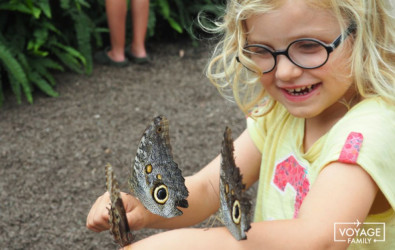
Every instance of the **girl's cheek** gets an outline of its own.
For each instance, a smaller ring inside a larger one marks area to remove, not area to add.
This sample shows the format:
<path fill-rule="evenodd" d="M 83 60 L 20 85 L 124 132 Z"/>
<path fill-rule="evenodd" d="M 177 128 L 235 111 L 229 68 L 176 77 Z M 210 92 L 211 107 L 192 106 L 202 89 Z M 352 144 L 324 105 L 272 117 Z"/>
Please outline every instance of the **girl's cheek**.
<path fill-rule="evenodd" d="M 351 80 L 351 64 L 346 60 L 338 60 L 329 65 L 327 65 L 331 67 L 325 68 L 323 73 L 325 73 L 325 74 L 333 77 L 335 81 L 340 82 L 345 82 L 343 83 L 350 82 Z"/>
<path fill-rule="evenodd" d="M 352 43 L 348 41 L 347 41 L 343 48 L 339 49 L 341 50 L 336 51 L 336 54 L 333 53 L 332 57 L 329 57 L 329 59 L 326 65 L 323 66 L 329 66 L 329 70 L 330 69 L 336 72 L 341 75 L 345 76 L 349 76 L 351 73 L 351 58 L 352 50 L 351 52 L 352 47 Z"/>
<path fill-rule="evenodd" d="M 271 85 L 274 84 L 274 76 L 273 72 L 270 72 L 270 73 L 262 75 L 260 78 L 260 82 L 262 86 L 266 89 Z"/>

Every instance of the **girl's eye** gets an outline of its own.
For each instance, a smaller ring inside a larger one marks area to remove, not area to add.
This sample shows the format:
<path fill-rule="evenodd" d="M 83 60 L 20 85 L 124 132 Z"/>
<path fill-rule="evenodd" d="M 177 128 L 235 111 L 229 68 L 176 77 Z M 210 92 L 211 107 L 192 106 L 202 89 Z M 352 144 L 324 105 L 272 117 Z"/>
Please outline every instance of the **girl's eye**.
<path fill-rule="evenodd" d="M 266 49 L 259 47 L 250 47 L 249 46 L 248 51 L 256 54 L 265 54 L 270 52 Z"/>
<path fill-rule="evenodd" d="M 306 53 L 312 53 L 317 52 L 325 48 L 320 44 L 316 42 L 312 41 L 301 41 L 291 45 L 293 46 L 289 49 L 296 50 Z"/>
<path fill-rule="evenodd" d="M 262 58 L 267 57 L 272 57 L 271 52 L 267 49 L 260 47 L 256 46 L 253 46 L 249 47 L 244 50 L 246 55 L 246 56 L 251 57 L 258 57 Z"/>

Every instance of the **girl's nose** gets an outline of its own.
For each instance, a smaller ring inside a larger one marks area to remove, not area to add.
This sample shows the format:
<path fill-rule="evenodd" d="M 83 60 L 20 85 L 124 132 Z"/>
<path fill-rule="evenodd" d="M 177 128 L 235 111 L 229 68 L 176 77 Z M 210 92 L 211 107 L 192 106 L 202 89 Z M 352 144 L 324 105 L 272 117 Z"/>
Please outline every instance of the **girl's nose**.
<path fill-rule="evenodd" d="M 283 55 L 279 55 L 277 58 L 277 62 L 275 74 L 276 78 L 284 82 L 288 82 L 293 80 L 298 77 L 300 77 L 303 72 L 303 69 L 292 63 L 287 57 Z"/>

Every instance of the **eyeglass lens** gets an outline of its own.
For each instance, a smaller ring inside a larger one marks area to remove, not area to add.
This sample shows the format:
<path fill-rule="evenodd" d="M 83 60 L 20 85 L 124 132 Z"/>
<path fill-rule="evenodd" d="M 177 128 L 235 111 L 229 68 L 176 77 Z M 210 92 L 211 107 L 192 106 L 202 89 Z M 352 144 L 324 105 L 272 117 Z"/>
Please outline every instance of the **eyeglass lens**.
<path fill-rule="evenodd" d="M 252 60 L 261 70 L 261 72 L 265 73 L 271 71 L 275 67 L 276 63 L 276 54 L 284 54 L 295 64 L 303 68 L 315 68 L 320 66 L 325 63 L 328 58 L 328 52 L 324 45 L 319 42 L 314 40 L 305 39 L 303 40 L 298 40 L 294 42 L 289 45 L 286 51 L 282 52 L 275 52 L 268 47 L 261 45 L 248 45 L 243 49 L 244 55 Z"/>

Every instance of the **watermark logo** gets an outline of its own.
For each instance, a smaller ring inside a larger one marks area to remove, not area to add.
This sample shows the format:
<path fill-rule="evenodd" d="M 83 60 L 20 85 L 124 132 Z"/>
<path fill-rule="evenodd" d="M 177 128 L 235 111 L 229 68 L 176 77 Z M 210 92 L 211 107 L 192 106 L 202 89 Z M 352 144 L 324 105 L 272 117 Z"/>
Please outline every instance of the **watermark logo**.
<path fill-rule="evenodd" d="M 362 223 L 357 220 L 356 222 L 338 222 L 334 223 L 334 242 L 346 242 L 349 244 L 353 243 L 356 244 L 370 244 L 378 242 L 385 242 L 385 222 L 364 222 Z"/>

